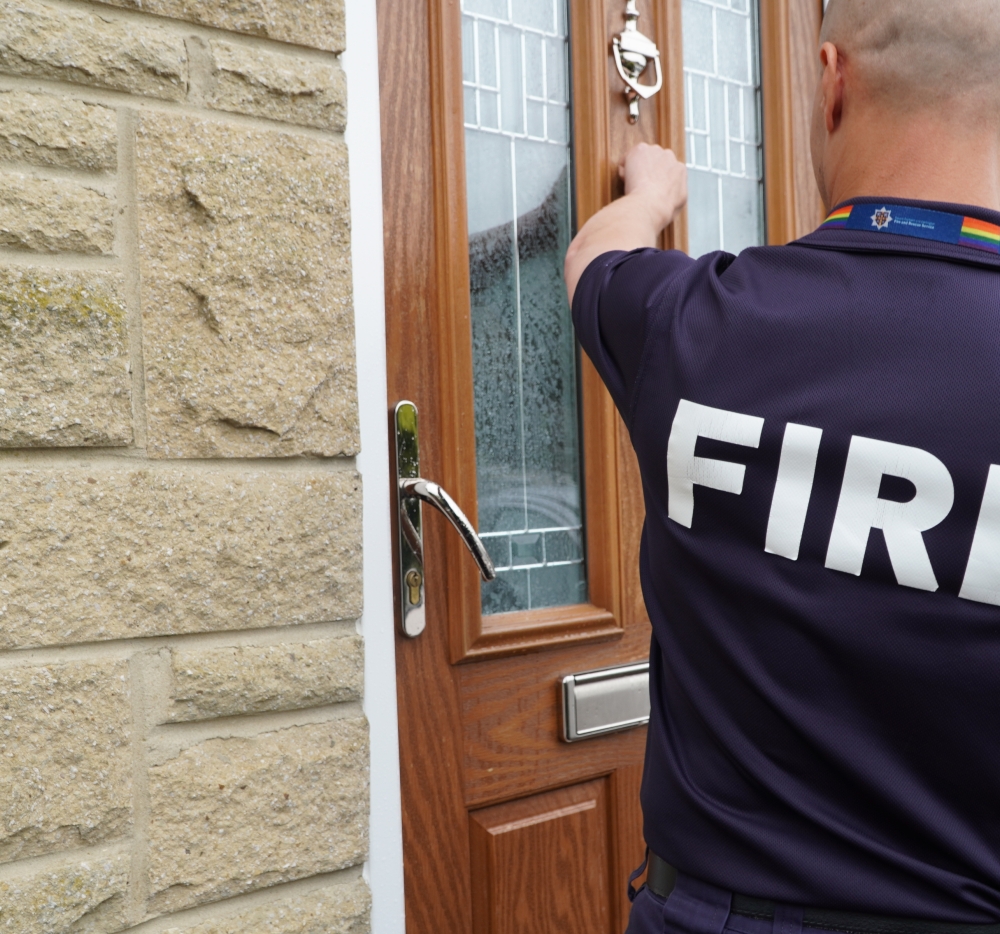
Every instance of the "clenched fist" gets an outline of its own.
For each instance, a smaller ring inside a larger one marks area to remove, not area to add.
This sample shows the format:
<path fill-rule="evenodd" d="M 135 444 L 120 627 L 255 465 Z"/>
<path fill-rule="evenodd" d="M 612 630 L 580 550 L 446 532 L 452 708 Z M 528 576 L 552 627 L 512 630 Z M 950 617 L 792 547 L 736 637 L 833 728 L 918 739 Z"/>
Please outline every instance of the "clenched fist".
<path fill-rule="evenodd" d="M 659 231 L 669 225 L 687 200 L 687 168 L 679 162 L 672 150 L 640 142 L 624 156 L 619 164 L 619 174 L 625 183 L 625 194 L 638 196 L 655 215 L 654 221 L 659 224 Z"/>

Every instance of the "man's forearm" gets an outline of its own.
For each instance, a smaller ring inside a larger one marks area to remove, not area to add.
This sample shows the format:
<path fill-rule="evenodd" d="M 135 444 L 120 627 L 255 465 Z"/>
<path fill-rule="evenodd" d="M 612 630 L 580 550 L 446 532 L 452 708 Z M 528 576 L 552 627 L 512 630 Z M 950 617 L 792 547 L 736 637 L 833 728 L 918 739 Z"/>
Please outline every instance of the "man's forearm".
<path fill-rule="evenodd" d="M 615 250 L 628 251 L 639 248 L 656 246 L 658 235 L 665 225 L 662 220 L 642 199 L 640 193 L 634 193 L 623 197 L 607 206 L 589 219 L 570 245 L 565 262 L 565 276 L 568 294 L 571 303 L 580 278 L 590 263 L 604 253 Z"/>
<path fill-rule="evenodd" d="M 603 253 L 616 250 L 629 251 L 645 247 L 655 247 L 660 232 L 670 224 L 687 199 L 686 170 L 671 151 L 641 143 L 627 153 L 619 167 L 619 172 L 625 183 L 625 196 L 605 207 L 588 220 L 570 245 L 566 258 L 564 272 L 568 294 L 571 302 L 582 274 L 590 263 Z"/>

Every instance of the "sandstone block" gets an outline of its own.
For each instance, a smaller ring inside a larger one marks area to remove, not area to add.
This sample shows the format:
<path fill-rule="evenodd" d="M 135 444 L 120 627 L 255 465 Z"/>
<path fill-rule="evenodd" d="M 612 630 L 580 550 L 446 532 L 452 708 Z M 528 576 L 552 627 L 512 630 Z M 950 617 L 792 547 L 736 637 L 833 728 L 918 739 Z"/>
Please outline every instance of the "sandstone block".
<path fill-rule="evenodd" d="M 340 53 L 345 47 L 344 0 L 101 0 L 111 5 L 138 10 L 232 31 Z"/>
<path fill-rule="evenodd" d="M 132 441 L 131 395 L 127 345 L 126 316 L 122 278 L 110 273 L 0 268 L 0 447 L 124 445 Z"/>
<path fill-rule="evenodd" d="M 309 707 L 360 700 L 363 686 L 363 647 L 361 637 L 352 635 L 303 643 L 260 646 L 243 646 L 174 652 L 172 656 L 173 686 L 169 721 L 184 721 Z"/>
<path fill-rule="evenodd" d="M 140 469 L 67 468 L 5 469 L 0 476 L 0 649 L 171 633 L 243 629 L 357 617 L 361 609 L 361 494 L 359 477 L 350 471 L 266 472 L 188 468 Z"/>
<path fill-rule="evenodd" d="M 114 171 L 117 163 L 116 112 L 108 107 L 23 91 L 0 91 L 0 159 L 21 161 L 44 166 L 71 167 L 94 171 Z"/>
<path fill-rule="evenodd" d="M 29 0 L 0 0 L 0 72 L 72 82 L 171 100 L 183 100 L 187 95 L 188 65 L 183 40 L 155 26 L 112 22 L 88 12 L 56 8 Z"/>
<path fill-rule="evenodd" d="M 178 757 L 152 767 L 149 774 L 150 807 L 149 854 L 150 910 L 159 912 L 179 909 L 286 881 L 360 864 L 367 852 L 368 774 L 367 723 L 359 718 L 295 727 L 251 738 L 213 739 L 183 751 Z"/>
<path fill-rule="evenodd" d="M 106 661 L 0 669 L 0 787 L 5 790 L 0 802 L 0 860 L 13 860 L 68 847 L 95 843 L 124 834 L 131 822 L 130 713 L 126 662 Z M 4 920 L 0 913 L 0 932 Z"/>
<path fill-rule="evenodd" d="M 341 66 L 337 62 L 324 63 L 242 46 L 224 41 L 212 41 L 210 50 L 214 66 L 214 86 L 206 101 L 209 106 L 221 110 L 270 118 L 286 122 L 337 131 L 344 130 L 346 119 L 346 82 Z"/>
<path fill-rule="evenodd" d="M 284 133 L 196 121 L 178 115 L 147 113 L 139 121 L 137 151 L 144 347 L 149 454 L 154 457 L 353 455 L 359 446 L 349 247 L 347 156 L 343 145 Z"/>
<path fill-rule="evenodd" d="M 185 928 L 170 928 L 163 934 L 369 934 L 370 892 L 362 879 L 352 883 L 335 885 L 302 895 L 284 898 L 221 918 L 211 920 Z"/>
<path fill-rule="evenodd" d="M 126 927 L 125 903 L 128 881 L 128 857 L 123 854 L 82 861 L 66 861 L 44 869 L 19 873 L 0 881 L 0 930 L 6 934 L 111 934 Z"/>
<path fill-rule="evenodd" d="M 110 255 L 113 249 L 114 231 L 114 200 L 74 180 L 39 179 L 14 173 L 0 175 L 0 246 L 43 252 L 73 252 Z"/>

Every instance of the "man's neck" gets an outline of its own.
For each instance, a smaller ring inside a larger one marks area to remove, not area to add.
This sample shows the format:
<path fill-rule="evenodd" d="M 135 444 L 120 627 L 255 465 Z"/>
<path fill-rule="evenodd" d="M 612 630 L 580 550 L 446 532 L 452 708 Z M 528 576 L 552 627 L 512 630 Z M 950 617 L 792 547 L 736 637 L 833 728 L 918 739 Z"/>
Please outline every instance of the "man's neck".
<path fill-rule="evenodd" d="M 986 133 L 972 121 L 942 121 L 923 114 L 904 117 L 882 113 L 873 108 L 863 113 L 856 113 L 850 126 L 842 125 L 839 143 L 842 149 L 835 174 L 826 180 L 830 206 L 864 196 L 945 202 L 978 206 L 1000 211 L 1000 140 L 993 131 Z"/>

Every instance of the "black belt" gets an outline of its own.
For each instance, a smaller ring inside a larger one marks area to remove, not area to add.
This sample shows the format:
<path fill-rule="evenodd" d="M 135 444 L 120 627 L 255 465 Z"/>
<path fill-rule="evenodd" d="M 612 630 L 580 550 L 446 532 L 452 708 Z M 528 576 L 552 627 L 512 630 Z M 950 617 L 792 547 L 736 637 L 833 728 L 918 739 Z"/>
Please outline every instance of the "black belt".
<path fill-rule="evenodd" d="M 674 867 L 649 850 L 646 879 L 645 884 L 654 894 L 661 898 L 667 898 L 673 890 L 676 883 L 677 871 Z"/>
<path fill-rule="evenodd" d="M 825 930 L 843 932 L 847 934 L 1000 934 L 1000 924 L 965 924 L 930 921 L 811 908 L 803 908 L 803 925 Z M 677 870 L 665 861 L 649 851 L 646 885 L 657 896 L 667 899 L 676 884 Z M 733 893 L 731 911 L 735 914 L 765 920 L 773 920 L 776 906 L 773 901 Z"/>

